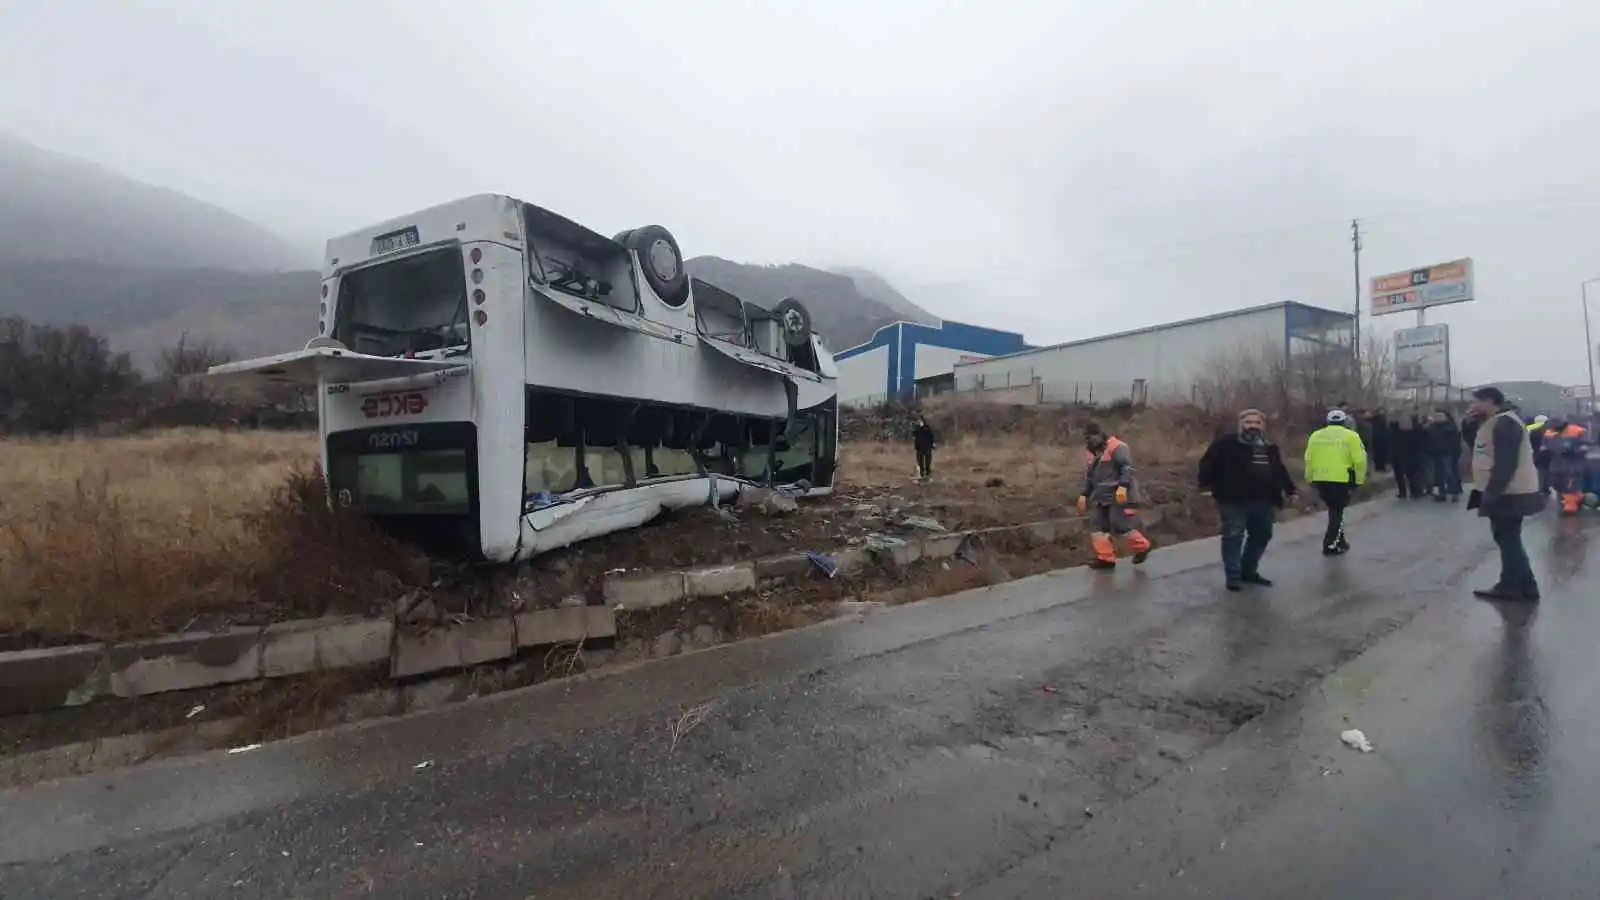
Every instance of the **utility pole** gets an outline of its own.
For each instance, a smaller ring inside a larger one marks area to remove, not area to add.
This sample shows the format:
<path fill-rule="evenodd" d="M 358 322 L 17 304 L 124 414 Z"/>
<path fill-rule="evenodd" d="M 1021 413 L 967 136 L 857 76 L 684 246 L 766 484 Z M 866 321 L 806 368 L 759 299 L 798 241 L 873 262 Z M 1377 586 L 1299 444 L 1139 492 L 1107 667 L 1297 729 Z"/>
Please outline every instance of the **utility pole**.
<path fill-rule="evenodd" d="M 1353 218 L 1351 222 L 1351 235 L 1354 264 L 1354 312 L 1353 353 L 1356 379 L 1358 385 L 1364 388 L 1361 364 L 1361 330 L 1360 326 L 1361 312 L 1361 289 L 1360 256 L 1362 245 L 1359 219 Z"/>

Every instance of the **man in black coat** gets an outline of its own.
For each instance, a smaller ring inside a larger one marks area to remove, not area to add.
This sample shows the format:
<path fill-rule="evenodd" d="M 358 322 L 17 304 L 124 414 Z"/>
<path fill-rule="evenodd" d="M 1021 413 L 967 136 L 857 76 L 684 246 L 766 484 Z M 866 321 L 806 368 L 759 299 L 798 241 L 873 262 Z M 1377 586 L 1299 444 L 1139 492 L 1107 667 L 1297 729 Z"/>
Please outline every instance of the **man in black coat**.
<path fill-rule="evenodd" d="M 1389 444 L 1390 460 L 1393 466 L 1398 497 L 1402 499 L 1419 499 L 1425 495 L 1426 489 L 1423 476 L 1424 446 L 1424 436 L 1416 416 L 1408 410 L 1398 410 L 1389 422 Z"/>
<path fill-rule="evenodd" d="M 1380 472 L 1388 471 L 1390 459 L 1390 441 L 1388 415 L 1385 408 L 1380 407 L 1368 416 L 1368 431 L 1370 435 L 1370 444 L 1368 448 L 1374 470 Z"/>
<path fill-rule="evenodd" d="M 913 440 L 919 477 L 925 479 L 931 478 L 932 455 L 936 444 L 935 434 L 925 418 L 918 415 L 913 432 Z"/>
<path fill-rule="evenodd" d="M 1246 583 L 1269 587 L 1273 583 L 1259 573 L 1259 563 L 1271 539 L 1277 511 L 1285 505 L 1285 498 L 1298 492 L 1276 446 L 1264 435 L 1265 417 L 1258 409 L 1247 409 L 1239 414 L 1237 431 L 1219 436 L 1207 449 L 1199 465 L 1198 481 L 1200 489 L 1209 493 L 1217 503 L 1222 529 L 1222 553 L 1227 589 L 1236 592 Z"/>

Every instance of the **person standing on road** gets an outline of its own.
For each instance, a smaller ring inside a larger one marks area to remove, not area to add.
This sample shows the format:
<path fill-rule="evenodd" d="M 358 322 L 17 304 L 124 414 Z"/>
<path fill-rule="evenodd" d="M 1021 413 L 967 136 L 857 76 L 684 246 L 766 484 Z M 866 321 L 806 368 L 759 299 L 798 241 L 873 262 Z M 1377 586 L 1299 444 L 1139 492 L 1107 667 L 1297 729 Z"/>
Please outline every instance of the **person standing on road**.
<path fill-rule="evenodd" d="M 913 432 L 913 440 L 919 479 L 931 479 L 933 451 L 936 445 L 935 434 L 924 416 L 918 415 Z"/>
<path fill-rule="evenodd" d="M 1498 582 L 1490 588 L 1473 590 L 1476 596 L 1492 600 L 1538 601 L 1540 595 L 1535 576 L 1522 540 L 1523 520 L 1543 510 L 1547 495 L 1540 491 L 1531 445 L 1525 425 L 1497 387 L 1485 386 L 1473 392 L 1474 441 L 1471 466 L 1475 488 L 1466 506 L 1478 510 L 1480 516 L 1489 519 L 1491 533 L 1501 555 L 1501 573 Z"/>
<path fill-rule="evenodd" d="M 1433 461 L 1433 482 L 1436 490 L 1435 501 L 1440 503 L 1459 501 L 1463 489 L 1460 476 L 1462 437 L 1460 429 L 1447 410 L 1439 409 L 1434 412 L 1426 432 L 1426 440 L 1428 451 Z"/>
<path fill-rule="evenodd" d="M 1415 414 L 1409 410 L 1401 409 L 1396 412 L 1390 423 L 1390 457 L 1394 470 L 1397 492 L 1399 499 L 1421 499 L 1425 490 L 1421 479 L 1422 437 Z"/>
<path fill-rule="evenodd" d="M 1143 563 L 1152 549 L 1152 543 L 1138 527 L 1137 515 L 1138 491 L 1131 454 L 1126 443 L 1114 436 L 1106 434 L 1101 426 L 1091 422 L 1084 429 L 1086 452 L 1086 469 L 1082 491 L 1077 500 L 1079 512 L 1091 512 L 1091 542 L 1096 557 L 1091 566 L 1102 569 L 1114 568 L 1117 558 L 1113 535 L 1120 536 L 1135 565 Z"/>
<path fill-rule="evenodd" d="M 1369 421 L 1370 439 L 1369 450 L 1371 454 L 1374 470 L 1378 472 L 1386 472 L 1389 468 L 1389 450 L 1391 443 L 1387 410 L 1380 406 L 1371 415 Z"/>
<path fill-rule="evenodd" d="M 1543 447 L 1544 435 L 1549 417 L 1543 414 L 1537 414 L 1525 428 L 1529 435 L 1530 441 L 1534 456 L 1534 463 L 1539 477 L 1540 493 L 1549 493 L 1549 467 L 1550 459 L 1549 454 Z"/>
<path fill-rule="evenodd" d="M 1273 583 L 1259 573 L 1259 563 L 1271 539 L 1278 509 L 1283 507 L 1286 497 L 1298 493 L 1277 446 L 1265 436 L 1265 416 L 1257 409 L 1246 409 L 1239 414 L 1237 432 L 1221 435 L 1210 444 L 1200 462 L 1198 476 L 1199 489 L 1210 493 L 1217 503 L 1222 531 L 1221 549 L 1227 590 L 1238 591 L 1244 583 L 1269 586 Z"/>
<path fill-rule="evenodd" d="M 1305 456 L 1306 481 L 1314 487 L 1327 507 L 1327 526 L 1323 543 L 1323 554 L 1328 557 L 1348 553 L 1349 546 L 1344 527 L 1344 515 L 1356 489 L 1366 482 L 1367 456 L 1359 434 L 1352 429 L 1354 422 L 1349 414 L 1339 409 L 1333 409 L 1326 416 L 1327 425 L 1310 435 Z"/>
<path fill-rule="evenodd" d="M 1561 515 L 1573 515 L 1579 512 L 1582 504 L 1583 484 L 1589 445 L 1588 431 L 1582 425 L 1568 421 L 1564 418 L 1553 418 L 1543 436 L 1544 449 L 1548 451 L 1548 485 L 1559 497 Z"/>

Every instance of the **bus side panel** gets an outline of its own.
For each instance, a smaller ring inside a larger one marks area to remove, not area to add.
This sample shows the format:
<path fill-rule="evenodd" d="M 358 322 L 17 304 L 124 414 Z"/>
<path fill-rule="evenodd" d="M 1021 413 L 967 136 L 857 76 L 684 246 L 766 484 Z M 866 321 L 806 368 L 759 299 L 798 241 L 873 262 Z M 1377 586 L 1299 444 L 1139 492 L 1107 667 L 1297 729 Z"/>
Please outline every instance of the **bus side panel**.
<path fill-rule="evenodd" d="M 476 408 L 480 546 L 486 560 L 507 563 L 515 558 L 520 540 L 524 487 L 525 354 L 524 350 L 525 284 L 523 253 L 497 243 L 475 242 L 463 245 L 464 262 L 467 267 L 473 367 L 473 389 Z M 472 264 L 469 255 L 474 248 L 483 251 L 480 263 Z M 473 290 L 484 291 L 484 303 L 477 303 Z M 482 270 L 482 281 L 474 281 L 472 270 Z M 485 319 L 480 325 L 477 314 L 482 313 Z"/>

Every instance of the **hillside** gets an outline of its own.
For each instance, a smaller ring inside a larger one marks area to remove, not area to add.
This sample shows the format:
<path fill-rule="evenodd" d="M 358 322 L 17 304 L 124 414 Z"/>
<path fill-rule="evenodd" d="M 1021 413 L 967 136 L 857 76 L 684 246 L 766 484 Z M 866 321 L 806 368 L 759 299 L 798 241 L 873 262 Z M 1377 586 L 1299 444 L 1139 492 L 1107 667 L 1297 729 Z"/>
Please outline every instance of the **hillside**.
<path fill-rule="evenodd" d="M 709 256 L 687 259 L 686 266 L 692 274 L 753 302 L 768 306 L 786 297 L 793 297 L 802 301 L 812 313 L 814 327 L 835 351 L 867 341 L 878 327 L 900 320 L 938 322 L 937 318 L 901 296 L 880 277 L 866 270 L 857 269 L 846 275 L 795 264 L 776 266 L 747 265 Z"/>
<path fill-rule="evenodd" d="M 317 273 L 297 268 L 306 262 L 270 231 L 214 206 L 173 191 L 133 180 L 91 163 L 47 151 L 0 132 L 0 315 L 16 315 L 40 324 L 83 324 L 109 337 L 114 347 L 147 362 L 184 332 L 225 345 L 242 357 L 300 348 L 314 332 Z M 791 295 L 804 301 L 813 313 L 814 326 L 836 350 L 868 340 L 874 329 L 897 320 L 938 321 L 872 272 L 853 268 L 841 274 L 795 264 L 776 266 L 744 265 L 709 256 L 687 261 L 696 275 L 758 303 L 771 304 Z"/>
<path fill-rule="evenodd" d="M 267 271 L 295 268 L 311 263 L 270 231 L 222 209 L 175 191 L 137 181 L 89 162 L 47 151 L 0 131 L 0 263 L 37 263 L 69 260 L 142 268 L 216 266 L 243 271 Z"/>

